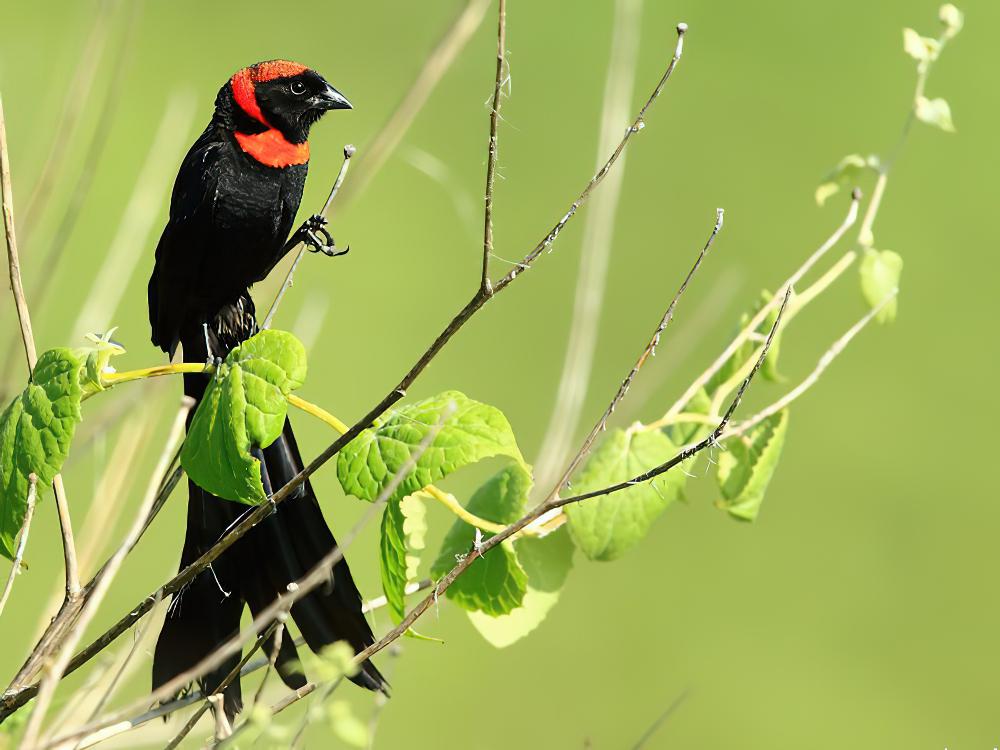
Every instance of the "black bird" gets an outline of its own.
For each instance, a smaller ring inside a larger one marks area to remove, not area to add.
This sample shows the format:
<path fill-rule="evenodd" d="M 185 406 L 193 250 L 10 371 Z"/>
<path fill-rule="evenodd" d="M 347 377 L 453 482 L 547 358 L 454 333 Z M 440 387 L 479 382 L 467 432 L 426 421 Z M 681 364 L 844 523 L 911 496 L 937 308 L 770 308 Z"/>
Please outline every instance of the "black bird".
<path fill-rule="evenodd" d="M 169 220 L 158 243 L 148 293 L 152 341 L 172 357 L 180 344 L 186 363 L 227 356 L 227 352 L 258 331 L 250 285 L 263 279 L 298 240 L 306 240 L 314 249 L 335 254 L 322 217 L 313 216 L 289 238 L 308 170 L 310 127 L 329 110 L 351 108 L 351 104 L 318 73 L 296 63 L 276 59 L 241 69 L 219 90 L 211 122 L 184 158 L 172 192 Z M 196 664 L 238 631 L 244 604 L 256 615 L 336 545 L 309 482 L 305 483 L 272 514 L 227 550 L 173 599 L 154 654 L 153 683 L 154 689 Z M 345 560 L 335 565 L 329 584 L 310 593 L 291 608 L 292 617 L 310 648 L 315 651 L 337 640 L 347 640 L 358 653 L 375 640 L 362 611 L 362 600 Z M 211 495 L 189 481 L 187 527 L 180 565 L 182 569 L 211 548 L 247 507 Z M 268 491 L 280 488 L 303 468 L 302 460 L 288 420 L 280 439 L 262 451 L 262 478 Z M 284 637 L 276 665 L 284 682 L 294 690 L 306 684 L 291 637 Z M 387 683 L 373 664 L 367 661 L 352 681 L 369 689 L 386 691 Z M 238 654 L 199 681 L 204 692 L 214 690 L 239 661 Z M 209 375 L 184 375 L 184 393 L 198 400 L 204 394 Z M 241 691 L 238 679 L 225 689 L 225 710 L 231 719 L 241 708 Z M 269 651 L 274 648 L 273 638 L 263 645 Z"/>

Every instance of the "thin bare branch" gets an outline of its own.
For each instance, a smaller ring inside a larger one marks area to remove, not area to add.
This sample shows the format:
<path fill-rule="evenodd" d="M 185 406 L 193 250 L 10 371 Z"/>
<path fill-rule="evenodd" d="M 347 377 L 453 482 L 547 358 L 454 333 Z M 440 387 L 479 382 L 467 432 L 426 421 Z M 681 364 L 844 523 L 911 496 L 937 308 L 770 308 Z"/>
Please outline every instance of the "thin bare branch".
<path fill-rule="evenodd" d="M 135 637 L 130 647 L 96 703 L 87 716 L 83 723 L 90 722 L 99 715 L 113 695 L 122 681 L 129 672 L 129 668 L 155 618 L 149 617 Z M 73 750 L 80 750 L 81 743 L 77 743 Z"/>
<path fill-rule="evenodd" d="M 47 664 L 40 684 L 36 706 L 32 712 L 23 736 L 21 748 L 28 750 L 36 747 L 44 719 L 57 687 L 70 661 L 73 651 L 96 612 L 126 556 L 144 527 L 146 518 L 166 474 L 169 461 L 182 437 L 187 414 L 195 402 L 186 395 L 183 400 L 186 408 L 180 410 L 172 428 L 132 527 L 114 555 L 102 569 L 71 633 L 58 647 L 51 661 Z"/>
<path fill-rule="evenodd" d="M 430 608 L 447 589 L 475 560 L 480 558 L 491 549 L 541 517 L 567 505 L 584 501 L 594 497 L 612 494 L 647 481 L 666 472 L 716 443 L 724 431 L 750 383 L 762 365 L 778 328 L 792 291 L 790 287 L 785 292 L 775 321 L 771 328 L 761 354 L 754 367 L 742 383 L 725 414 L 715 429 L 705 438 L 697 443 L 683 448 L 671 459 L 629 480 L 590 492 L 566 498 L 555 497 L 541 504 L 500 533 L 489 538 L 477 545 L 444 576 L 436 583 L 430 595 L 421 600 L 403 619 L 400 623 L 376 643 L 366 649 L 355 658 L 359 663 L 382 650 L 400 637 Z"/>
<path fill-rule="evenodd" d="M 29 487 L 26 501 L 27 505 L 25 514 L 20 531 L 20 536 L 9 575 L 0 598 L 0 616 L 3 611 L 13 587 L 14 581 L 20 570 L 34 512 L 37 494 L 37 476 L 32 472 L 29 476 Z"/>
<path fill-rule="evenodd" d="M 488 294 L 492 292 L 489 276 L 489 263 L 493 248 L 493 207 L 498 141 L 498 123 L 500 118 L 501 96 L 504 83 L 504 72 L 506 48 L 506 0 L 499 0 L 495 84 L 491 107 L 484 207 L 484 236 L 481 281 L 481 293 Z"/>
<path fill-rule="evenodd" d="M 261 329 L 269 329 L 279 305 L 288 289 L 292 286 L 294 274 L 307 249 L 303 243 L 299 243 L 299 250 L 293 262 L 266 315 Z M 348 144 L 343 149 L 344 158 L 337 176 L 326 201 L 320 213 L 324 218 L 328 217 L 332 203 L 345 179 L 349 168 L 351 159 L 356 152 L 355 146 Z"/>
<path fill-rule="evenodd" d="M 668 421 L 680 413 L 691 400 L 729 360 L 737 350 L 761 325 L 771 313 L 780 300 L 780 296 L 776 295 L 761 308 L 708 368 L 695 379 L 682 395 L 668 410 L 663 419 Z M 855 190 L 852 194 L 848 211 L 844 220 L 836 229 L 779 288 L 793 288 L 805 275 L 830 249 L 836 245 L 857 220 L 859 204 L 861 199 L 861 191 Z"/>
<path fill-rule="evenodd" d="M 156 709 L 130 718 L 87 736 L 81 740 L 77 748 L 81 750 L 120 734 L 130 731 L 156 719 L 166 717 L 193 704 L 207 698 L 201 691 L 195 691 L 176 700 L 160 704 Z M 241 672 L 241 677 L 251 674 L 263 668 L 273 671 L 274 657 L 280 647 L 280 637 L 290 637 L 279 622 L 279 629 L 275 631 L 275 648 L 273 657 L 251 661 L 244 666 Z M 429 588 L 433 583 L 429 578 L 406 585 L 405 593 L 409 595 Z M 387 603 L 385 597 L 381 596 L 365 603 L 362 608 L 363 613 L 384 607 Z M 260 702 L 266 679 L 266 674 L 256 692 L 253 706 Z M 303 638 L 296 638 L 293 643 L 298 647 L 304 646 Z M 87 722 L 93 721 L 93 716 Z"/>
<path fill-rule="evenodd" d="M 550 247 L 564 228 L 603 180 L 621 156 L 633 136 L 645 127 L 645 118 L 648 111 L 660 94 L 671 76 L 682 55 L 684 37 L 688 27 L 684 22 L 676 26 L 677 40 L 672 58 L 665 71 L 633 122 L 628 128 L 612 154 L 594 176 L 563 216 L 540 242 L 495 285 L 494 291 L 500 291 L 513 281 L 521 272 L 529 269 L 540 254 Z"/>
<path fill-rule="evenodd" d="M 641 750 L 660 728 L 667 719 L 676 712 L 676 711 L 688 697 L 689 690 L 685 689 L 678 695 L 662 713 L 658 716 L 646 730 L 632 748 L 632 750 Z"/>
<path fill-rule="evenodd" d="M 617 213 L 624 180 L 626 162 L 624 154 L 617 169 L 609 175 L 601 192 L 595 196 L 585 220 L 571 319 L 561 373 L 554 397 L 554 402 L 535 465 L 535 487 L 546 488 L 555 482 L 570 456 L 571 446 L 577 435 L 584 403 L 593 373 L 599 323 L 604 302 Z M 621 124 L 627 121 L 634 93 L 639 46 L 643 0 L 615 0 L 611 48 L 604 88 L 599 141 L 595 158 L 598 167 L 620 137 Z"/>
<path fill-rule="evenodd" d="M 716 214 L 716 221 L 707 240 L 685 278 L 679 287 L 658 324 L 650 340 L 641 353 L 635 364 L 623 381 L 605 411 L 585 439 L 579 450 L 569 463 L 562 475 L 549 494 L 547 501 L 553 500 L 568 484 L 571 478 L 583 460 L 589 453 L 598 436 L 605 431 L 608 421 L 618 405 L 625 397 L 640 369 L 650 357 L 654 356 L 662 334 L 672 320 L 678 303 L 714 242 L 724 223 L 724 209 L 718 208 Z"/>
<path fill-rule="evenodd" d="M 164 750 L 174 750 L 190 732 L 213 703 L 213 698 L 222 696 L 226 688 L 236 679 L 240 676 L 243 669 L 251 658 L 275 630 L 276 626 L 283 628 L 283 624 L 276 622 L 259 636 L 254 644 L 237 664 L 223 679 L 213 691 L 191 716 L 181 729 L 166 746 Z M 274 651 L 274 657 L 276 657 L 280 644 L 276 644 Z"/>
<path fill-rule="evenodd" d="M 275 670 L 275 666 L 277 658 L 281 650 L 282 643 L 287 631 L 284 622 L 279 620 L 273 636 L 274 642 L 269 656 L 266 660 L 266 669 L 256 690 L 252 701 L 248 711 L 248 716 L 253 716 L 255 708 L 260 702 L 266 685 L 270 676 Z M 246 674 L 252 671 L 252 664 L 244 667 L 241 677 Z"/>
<path fill-rule="evenodd" d="M 195 680 L 218 666 L 231 656 L 240 651 L 245 643 L 259 636 L 290 610 L 294 604 L 318 587 L 329 584 L 332 568 L 343 559 L 344 551 L 384 505 L 415 466 L 419 459 L 434 440 L 454 409 L 445 409 L 437 422 L 386 485 L 361 518 L 337 546 L 329 552 L 301 578 L 288 584 L 286 594 L 277 598 L 257 614 L 249 625 L 189 669 L 160 686 L 149 695 L 103 719 L 98 720 L 42 744 L 42 750 L 82 738 L 123 721 L 131 722 L 130 715 L 146 706 L 171 698 Z M 45 686 L 44 680 L 39 693 L 39 706 Z M 25 750 L 29 750 L 34 746 L 25 744 Z M 37 706 L 32 716 L 39 712 Z"/>

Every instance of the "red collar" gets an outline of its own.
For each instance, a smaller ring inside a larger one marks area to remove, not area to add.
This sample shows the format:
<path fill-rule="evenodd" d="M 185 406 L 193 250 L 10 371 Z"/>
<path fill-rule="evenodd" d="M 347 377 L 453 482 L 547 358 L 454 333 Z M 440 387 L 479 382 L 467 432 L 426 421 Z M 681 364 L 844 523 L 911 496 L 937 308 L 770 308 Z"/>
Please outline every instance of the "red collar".
<path fill-rule="evenodd" d="M 309 159 L 310 154 L 308 142 L 294 144 L 287 140 L 281 132 L 273 127 L 263 132 L 256 134 L 246 134 L 238 132 L 233 132 L 238 144 L 243 151 L 260 163 L 270 167 L 280 168 L 295 165 L 305 164 Z"/>

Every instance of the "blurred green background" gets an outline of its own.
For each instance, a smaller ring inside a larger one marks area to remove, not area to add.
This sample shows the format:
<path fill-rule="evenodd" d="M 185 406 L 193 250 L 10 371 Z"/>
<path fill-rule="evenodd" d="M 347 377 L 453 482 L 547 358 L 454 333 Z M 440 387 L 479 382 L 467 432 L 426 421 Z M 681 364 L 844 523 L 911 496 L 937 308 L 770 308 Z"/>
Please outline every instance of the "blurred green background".
<path fill-rule="evenodd" d="M 992 213 L 998 156 L 995 35 L 1000 7 L 994 0 L 965 0 L 966 27 L 933 70 L 927 93 L 950 100 L 958 132 L 952 135 L 918 124 L 892 177 L 875 232 L 876 246 L 900 251 L 906 261 L 897 323 L 866 329 L 793 410 L 788 444 L 758 523 L 740 525 L 713 508 L 714 480 L 700 468 L 688 504 L 670 508 L 641 546 L 614 564 L 577 561 L 558 606 L 533 635 L 502 652 L 484 643 L 460 611 L 444 603 L 420 628 L 445 644 L 405 641 L 401 657 L 381 656 L 395 690 L 378 726 L 377 747 L 629 747 L 680 694 L 688 695 L 646 747 L 990 748 L 1000 741 L 995 551 L 1000 509 L 984 466 L 995 439 L 997 357 L 989 329 L 997 269 Z M 820 3 L 648 0 L 644 8 L 634 106 L 655 82 L 672 49 L 677 21 L 691 25 L 683 62 L 629 153 L 593 373 L 582 422 L 588 426 L 605 406 L 723 205 L 727 225 L 653 362 L 617 419 L 656 418 L 722 348 L 737 316 L 764 285 L 773 288 L 842 220 L 844 196 L 819 209 L 812 192 L 826 171 L 848 152 L 885 152 L 893 144 L 911 99 L 915 64 L 902 52 L 901 27 L 937 35 L 936 0 Z M 0 15 L 0 77 L 13 165 L 16 209 L 26 206 L 53 140 L 64 139 L 68 159 L 45 212 L 20 233 L 27 292 L 51 275 L 51 293 L 33 312 L 39 348 L 76 344 L 77 314 L 96 294 L 128 350 L 120 370 L 163 361 L 148 341 L 144 289 L 176 164 L 209 117 L 216 91 L 234 70 L 259 59 L 287 56 L 318 68 L 355 103 L 355 111 L 330 116 L 315 129 L 304 214 L 319 208 L 348 142 L 365 149 L 462 3 L 145 2 L 127 65 L 115 65 L 126 9 L 114 13 L 106 53 L 75 136 L 56 126 L 97 7 L 94 2 L 5 3 Z M 309 255 L 275 323 L 310 340 L 310 377 L 302 393 L 350 422 L 389 389 L 474 289 L 480 264 L 480 210 L 495 43 L 493 7 L 389 160 L 365 190 L 334 210 L 334 235 L 353 252 L 335 262 Z M 563 212 L 593 171 L 613 15 L 612 1 L 512 3 L 507 12 L 512 94 L 504 104 L 496 211 L 496 254 L 509 260 L 522 256 Z M 454 387 L 505 410 L 529 461 L 537 454 L 559 380 L 584 223 L 577 220 L 533 270 L 467 326 L 417 383 L 412 398 Z M 84 573 L 90 573 L 130 522 L 181 388 L 173 381 L 135 384 L 91 402 L 65 478 L 78 536 L 99 542 Z M 62 580 L 61 557 L 51 498 L 36 515 L 23 574 L 0 624 L 3 681 L 21 664 Z M 184 497 L 178 492 L 136 549 L 92 629 L 103 628 L 174 572 L 182 540 Z M 798 320 L 783 342 L 783 368 L 793 384 L 865 309 L 853 270 Z M 56 267 L 43 260 L 68 204 L 115 67 L 123 68 L 122 95 L 79 220 Z M 343 531 L 362 513 L 362 503 L 343 497 L 329 467 L 315 481 L 334 528 Z M 375 527 L 369 527 L 348 554 L 365 595 L 379 594 Z M 87 513 L 119 491 L 98 483 L 106 464 L 123 461 L 124 507 L 87 529 Z M 127 227 L 117 256 L 108 256 L 130 200 L 156 208 L 152 227 Z M 177 97 L 149 176 L 146 194 L 131 195 L 172 96 Z M 307 458 L 331 440 L 323 425 L 295 419 Z M 160 722 L 114 746 L 165 743 Z M 117 700 L 148 689 L 148 655 Z M 433 553 L 451 518 L 434 507 L 429 545 Z M 780 387 L 760 382 L 745 408 L 775 399 Z M 471 471 L 446 485 L 465 497 L 482 473 Z M 343 688 L 360 717 L 371 713 L 371 696 Z M 7 336 L 16 335 L 12 304 L 5 301 L 0 322 Z M 317 728 L 307 747 L 338 746 Z M 256 290 L 259 306 L 274 293 L 273 279 Z M 60 697 L 86 682 L 75 674 Z"/>

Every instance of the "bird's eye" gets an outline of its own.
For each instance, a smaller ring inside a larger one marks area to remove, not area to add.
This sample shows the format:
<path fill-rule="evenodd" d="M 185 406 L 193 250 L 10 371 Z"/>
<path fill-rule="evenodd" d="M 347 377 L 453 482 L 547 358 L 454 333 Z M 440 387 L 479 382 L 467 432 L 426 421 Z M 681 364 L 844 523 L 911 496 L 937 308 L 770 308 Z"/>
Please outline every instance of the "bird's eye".
<path fill-rule="evenodd" d="M 306 91 L 306 86 L 302 82 L 298 81 L 293 81 L 290 85 L 290 90 L 292 94 L 297 95 L 303 95 Z"/>

